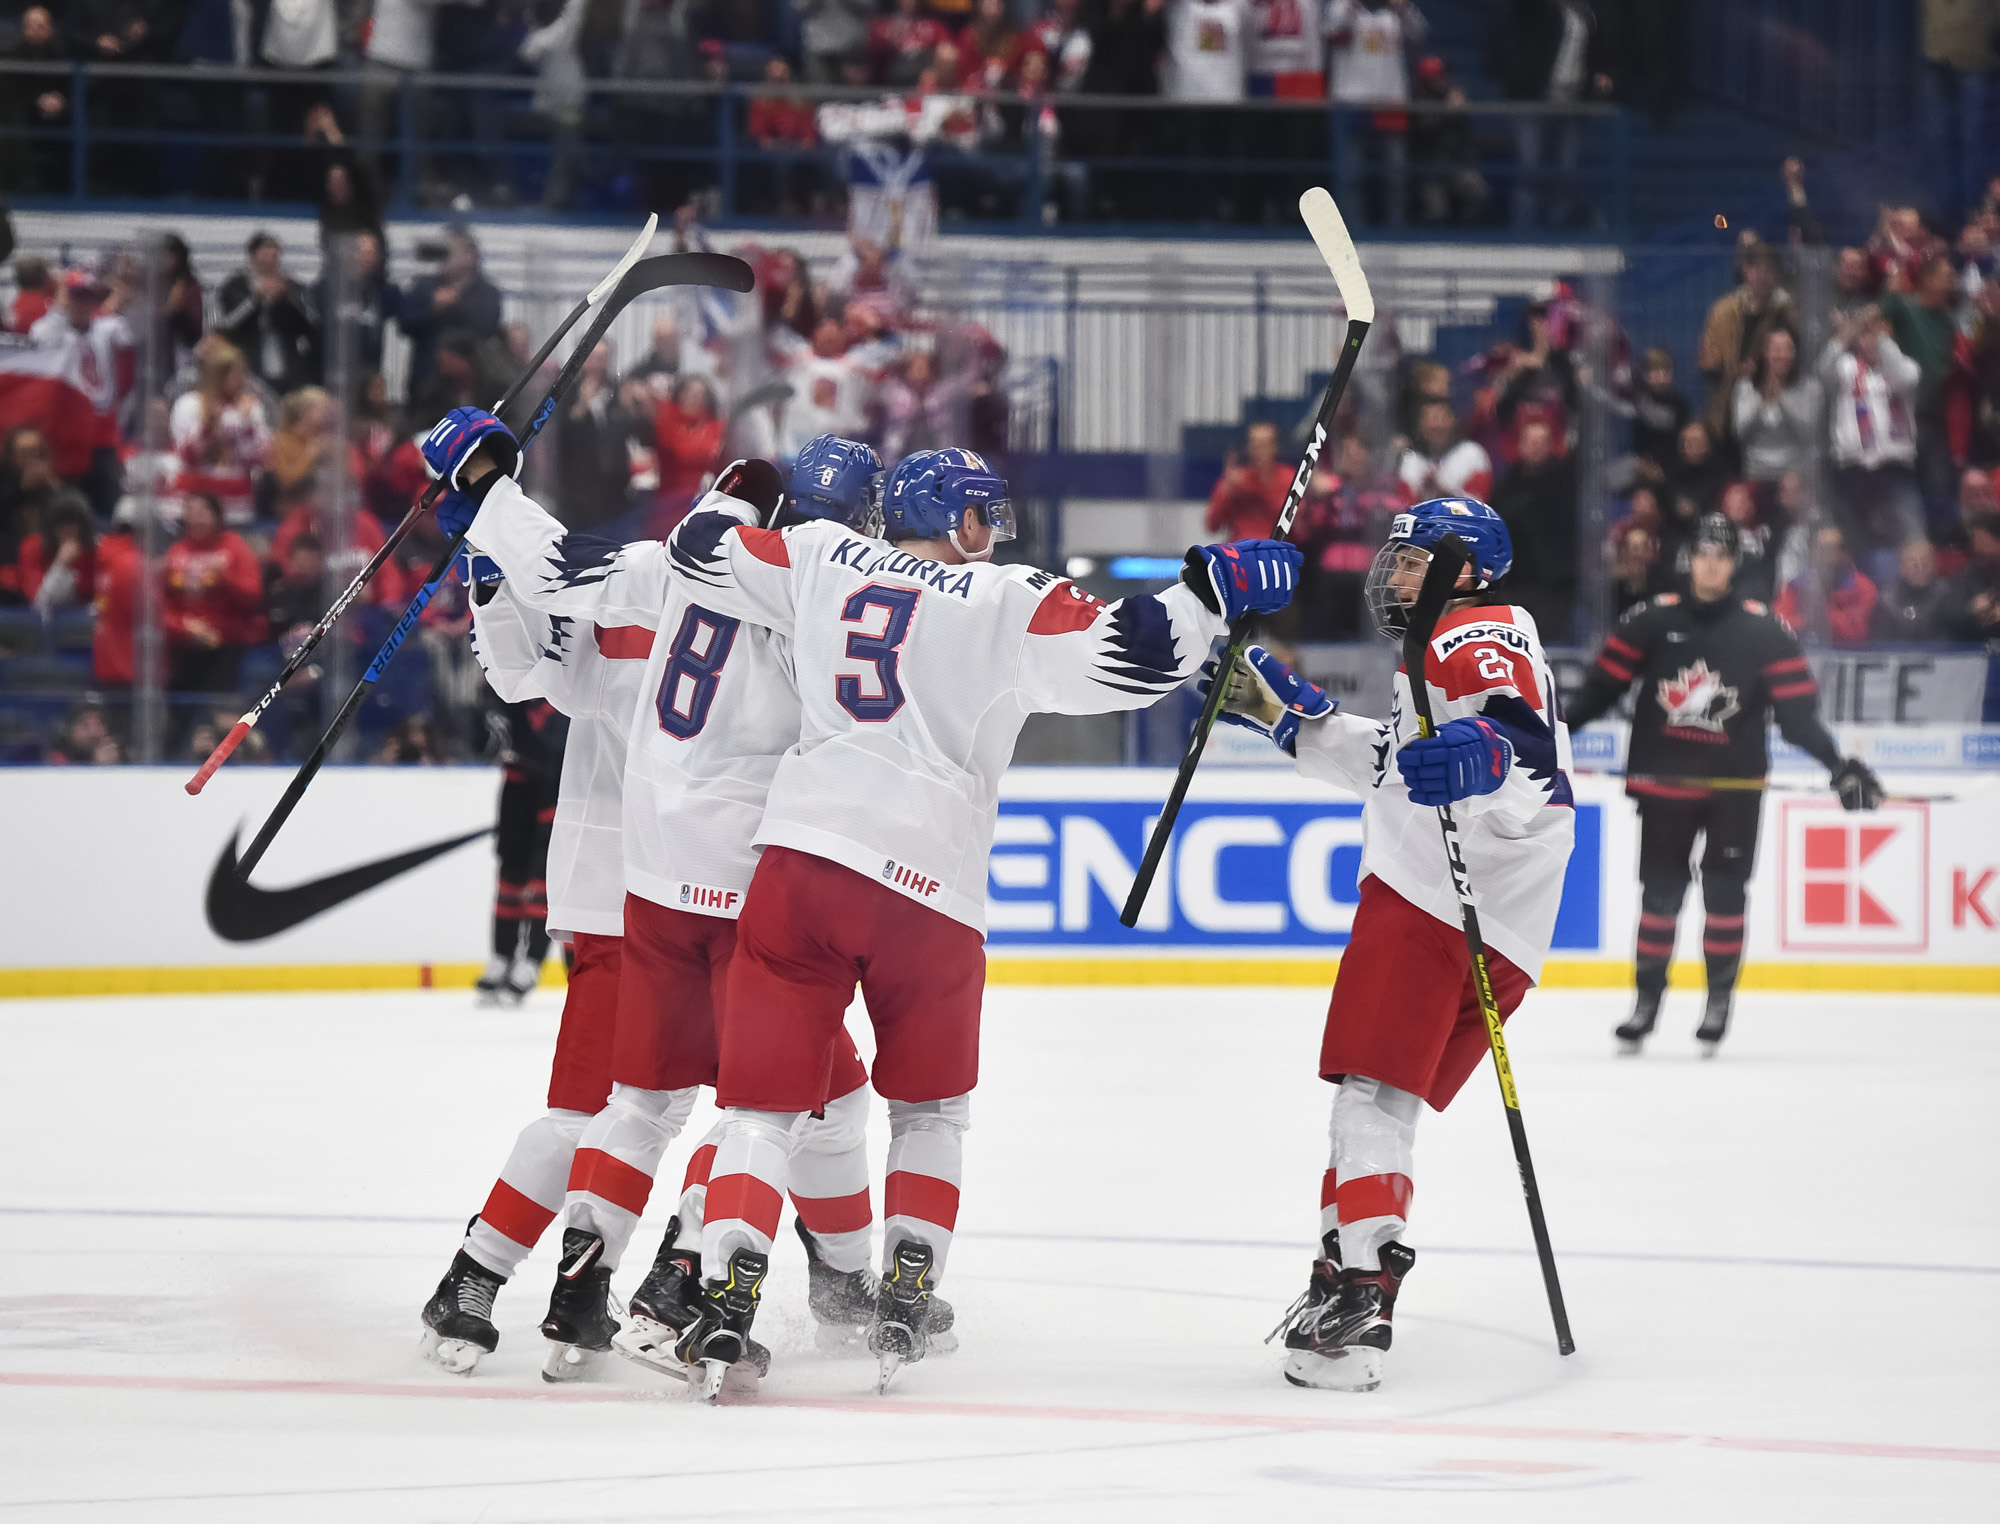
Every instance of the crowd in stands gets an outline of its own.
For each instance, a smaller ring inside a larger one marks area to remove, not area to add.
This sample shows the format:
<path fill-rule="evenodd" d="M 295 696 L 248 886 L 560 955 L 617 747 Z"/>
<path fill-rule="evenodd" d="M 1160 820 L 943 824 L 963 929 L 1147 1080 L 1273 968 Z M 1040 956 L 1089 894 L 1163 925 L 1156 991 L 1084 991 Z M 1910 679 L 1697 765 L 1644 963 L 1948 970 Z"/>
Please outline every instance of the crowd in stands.
<path fill-rule="evenodd" d="M 436 270 L 398 287 L 387 280 L 376 235 L 359 234 L 360 315 L 345 349 L 358 357 L 345 405 L 331 392 L 325 280 L 305 286 L 288 275 L 277 240 L 254 234 L 241 269 L 205 290 L 180 239 L 167 238 L 150 284 L 129 254 L 108 255 L 100 268 L 54 272 L 38 257 L 22 256 L 0 366 L 55 365 L 79 381 L 101 365 L 100 413 L 83 428 L 18 421 L 0 437 L 0 647 L 23 631 L 91 652 L 88 684 L 101 693 L 129 692 L 138 678 L 142 523 L 150 506 L 164 526 L 157 570 L 163 684 L 170 694 L 211 696 L 226 728 L 244 687 L 261 687 L 428 485 L 415 435 L 452 406 L 490 403 L 526 366 L 532 342 L 524 324 L 508 322 L 472 232 L 454 224 Z M 684 287 L 685 302 L 656 307 L 647 352 L 617 374 L 608 342 L 597 346 L 529 461 L 531 485 L 573 527 L 625 537 L 664 534 L 729 459 L 752 454 L 788 461 L 809 438 L 828 431 L 871 440 L 891 458 L 952 442 L 1005 458 L 1009 423 L 1003 351 L 983 329 L 919 324 L 897 254 L 858 242 L 819 279 L 792 250 L 738 247 L 757 271 L 758 289 L 745 296 Z M 472 724 L 405 725 L 434 708 L 470 710 L 481 686 L 465 645 L 469 608 L 455 580 L 423 610 L 418 680 L 375 718 L 385 755 L 425 761 L 464 753 L 483 733 Z M 336 638 L 370 650 L 424 580 L 444 545 L 427 515 L 398 546 Z M 203 756 L 217 734 L 202 698 L 182 702 L 172 745 Z M 309 743 L 322 702 L 320 666 L 308 667 L 285 693 Z M 408 345 L 408 405 L 391 404 L 380 358 L 389 333 Z M 148 325 L 157 325 L 165 363 L 157 389 L 141 386 L 136 370 Z M 676 219 L 676 245 L 701 248 L 706 238 L 688 207 Z M 254 681 L 245 681 L 246 658 L 266 653 Z"/>
<path fill-rule="evenodd" d="M 53 66 L 81 62 L 216 65 L 362 75 L 360 86 L 289 78 L 266 89 L 161 78 L 108 80 L 94 86 L 89 121 L 112 130 L 151 126 L 300 138 L 300 149 L 217 149 L 203 155 L 183 193 L 292 200 L 306 183 L 331 217 L 366 223 L 380 204 L 384 159 L 350 153 L 341 126 L 376 145 L 397 136 L 408 83 L 430 73 L 519 77 L 513 92 L 412 87 L 408 97 L 417 136 L 460 145 L 410 168 L 425 203 L 505 204 L 538 191 L 548 206 L 570 206 L 577 193 L 579 145 L 588 137 L 644 146 L 712 143 L 712 112 L 691 96 L 590 95 L 591 82 L 797 84 L 888 91 L 941 149 L 1091 158 L 1187 152 L 1324 160 L 1324 121 L 1279 114 L 1257 120 L 1057 107 L 1073 94 L 1194 102 L 1330 100 L 1380 179 L 1370 194 L 1391 219 L 1478 222 L 1493 199 L 1477 168 L 1464 89 L 1434 52 L 1419 0 L 510 0 L 440 5 L 433 0 L 310 0 L 239 7 L 234 0 L 49 0 L 0 19 L 0 57 Z M 1506 0 L 1489 8 L 1490 55 L 1473 93 L 1560 105 L 1624 98 L 1662 109 L 1672 95 L 1679 22 L 1673 0 Z M 69 182 L 70 80 L 56 69 L 0 77 L 0 189 L 59 193 Z M 1567 220 L 1581 127 L 1575 118 L 1519 119 L 1517 161 L 1553 177 L 1523 179 L 1516 215 Z M 774 94 L 755 100 L 737 130 L 749 145 L 791 153 L 822 147 L 830 119 L 807 102 Z M 753 164 L 739 195 L 753 209 L 810 210 L 838 196 L 816 162 Z M 147 193 L 169 160 L 139 141 L 93 155 L 93 193 Z M 637 170 L 643 201 L 673 205 L 714 181 L 705 166 L 652 160 Z M 1079 169 L 1053 173 L 1067 215 L 1119 210 L 1133 188 L 1097 187 Z M 939 193 L 960 208 L 1019 185 L 944 167 Z M 529 139 L 549 149 L 516 162 L 503 145 Z"/>

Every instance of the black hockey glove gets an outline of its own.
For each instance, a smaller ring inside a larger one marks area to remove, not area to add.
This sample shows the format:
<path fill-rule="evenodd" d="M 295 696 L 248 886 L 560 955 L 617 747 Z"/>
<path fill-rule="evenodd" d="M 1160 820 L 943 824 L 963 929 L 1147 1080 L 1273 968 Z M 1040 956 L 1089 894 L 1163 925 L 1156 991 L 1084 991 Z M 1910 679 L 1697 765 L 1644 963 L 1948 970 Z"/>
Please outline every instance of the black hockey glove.
<path fill-rule="evenodd" d="M 1866 763 L 1857 758 L 1848 758 L 1832 771 L 1829 780 L 1845 811 L 1873 810 L 1880 806 L 1886 796 L 1879 779 Z"/>

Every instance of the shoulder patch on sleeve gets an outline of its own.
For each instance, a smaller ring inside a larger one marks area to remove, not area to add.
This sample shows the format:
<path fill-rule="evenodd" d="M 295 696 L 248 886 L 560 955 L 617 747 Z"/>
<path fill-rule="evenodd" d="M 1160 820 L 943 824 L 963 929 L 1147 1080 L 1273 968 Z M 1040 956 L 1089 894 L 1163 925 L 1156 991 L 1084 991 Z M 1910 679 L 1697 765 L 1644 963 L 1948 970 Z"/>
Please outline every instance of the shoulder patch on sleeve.
<path fill-rule="evenodd" d="M 776 567 L 789 568 L 791 564 L 789 549 L 781 531 L 768 529 L 743 527 L 738 530 L 745 548 L 758 559 Z"/>
<path fill-rule="evenodd" d="M 1065 580 L 1058 582 L 1043 595 L 1028 626 L 1028 633 L 1035 635 L 1053 635 L 1072 632 L 1088 628 L 1107 605 L 1072 582 Z"/>

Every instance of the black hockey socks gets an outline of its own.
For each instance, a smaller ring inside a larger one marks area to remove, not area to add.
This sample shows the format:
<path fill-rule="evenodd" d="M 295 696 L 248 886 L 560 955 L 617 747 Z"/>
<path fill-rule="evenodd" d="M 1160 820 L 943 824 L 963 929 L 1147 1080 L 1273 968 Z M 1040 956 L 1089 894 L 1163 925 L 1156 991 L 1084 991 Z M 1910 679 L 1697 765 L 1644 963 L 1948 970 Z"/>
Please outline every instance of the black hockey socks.
<path fill-rule="evenodd" d="M 1669 965 L 1674 949 L 1678 916 L 1686 885 L 1682 883 L 1669 886 L 1644 885 L 1635 948 L 1636 984 L 1641 996 L 1650 995 L 1656 1000 L 1666 989 Z"/>

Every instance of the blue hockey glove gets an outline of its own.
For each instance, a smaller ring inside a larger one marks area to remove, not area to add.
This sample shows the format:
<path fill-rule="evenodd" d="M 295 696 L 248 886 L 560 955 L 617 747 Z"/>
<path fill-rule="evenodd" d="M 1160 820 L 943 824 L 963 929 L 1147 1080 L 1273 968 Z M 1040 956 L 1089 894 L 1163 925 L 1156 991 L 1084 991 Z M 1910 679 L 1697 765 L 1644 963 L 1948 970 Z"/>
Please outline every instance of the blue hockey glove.
<path fill-rule="evenodd" d="M 1493 792 L 1504 782 L 1513 760 L 1513 746 L 1492 722 L 1477 718 L 1462 718 L 1449 721 L 1432 737 L 1411 740 L 1397 754 L 1397 764 L 1413 801 L 1430 808 Z"/>
<path fill-rule="evenodd" d="M 461 580 L 468 586 L 496 584 L 504 580 L 504 573 L 500 566 L 488 556 L 478 553 L 468 546 L 461 548 L 460 554 L 454 559 L 453 565 Z"/>
<path fill-rule="evenodd" d="M 1299 676 L 1294 670 L 1260 646 L 1251 645 L 1234 668 L 1217 717 L 1225 722 L 1243 726 L 1268 736 L 1287 753 L 1296 754 L 1296 735 L 1302 720 L 1323 718 L 1333 713 L 1338 706 L 1323 689 Z M 1205 699 L 1218 662 L 1212 659 L 1204 668 L 1201 690 Z"/>
<path fill-rule="evenodd" d="M 456 538 L 464 533 L 476 515 L 483 492 L 468 492 L 461 487 L 460 474 L 465 464 L 482 446 L 503 475 L 518 476 L 523 452 L 512 434 L 494 415 L 482 409 L 467 407 L 451 410 L 424 438 L 419 448 L 430 475 L 446 482 L 448 490 L 437 500 L 434 511 L 441 530 Z"/>
<path fill-rule="evenodd" d="M 1211 610 L 1230 620 L 1252 613 L 1272 613 L 1285 607 L 1297 586 L 1304 555 L 1294 544 L 1272 540 L 1243 540 L 1224 544 L 1193 547 L 1188 551 L 1181 578 Z"/>

